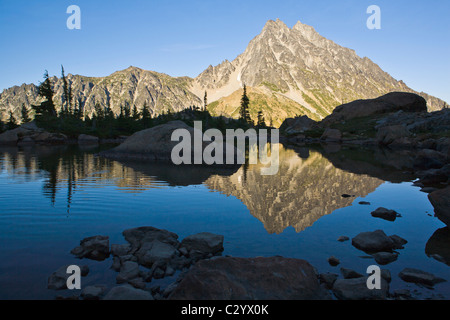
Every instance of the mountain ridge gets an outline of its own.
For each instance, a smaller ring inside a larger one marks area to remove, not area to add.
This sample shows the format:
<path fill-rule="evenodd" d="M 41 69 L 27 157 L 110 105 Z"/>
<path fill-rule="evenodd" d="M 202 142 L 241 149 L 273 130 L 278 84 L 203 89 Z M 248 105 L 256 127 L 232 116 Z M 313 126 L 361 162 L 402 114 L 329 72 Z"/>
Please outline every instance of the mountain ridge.
<path fill-rule="evenodd" d="M 246 49 L 232 61 L 226 60 L 215 66 L 211 65 L 196 77 L 172 77 L 166 74 L 145 70 L 131 66 L 105 77 L 90 77 L 68 74 L 67 79 L 74 93 L 74 102 L 83 106 L 87 115 L 92 115 L 95 105 L 99 104 L 103 107 L 110 105 L 115 114 L 119 114 L 121 105 L 135 106 L 140 110 L 145 103 L 153 116 L 169 111 L 176 112 L 192 106 L 202 107 L 205 90 L 208 95 L 208 109 L 215 116 L 237 117 L 236 95 L 240 92 L 245 83 L 255 98 L 250 107 L 250 114 L 254 120 L 258 111 L 262 111 L 265 119 L 271 119 L 275 126 L 281 125 L 285 118 L 306 115 L 315 120 L 321 120 L 331 113 L 339 105 L 359 99 L 371 99 L 393 91 L 401 91 L 417 93 L 427 99 L 429 111 L 441 110 L 444 105 L 444 101 L 422 92 L 417 92 L 410 88 L 402 81 L 396 80 L 367 57 L 360 58 L 353 49 L 345 48 L 322 36 L 311 26 L 298 22 L 291 28 L 278 19 L 267 21 L 261 32 L 250 41 Z M 28 108 L 43 101 L 37 94 L 37 86 L 33 84 L 24 84 L 6 89 L 0 94 L 0 110 L 5 120 L 9 115 L 10 109 L 17 118 L 24 103 Z M 55 94 L 54 101 L 59 109 L 63 94 L 61 78 L 53 77 Z"/>

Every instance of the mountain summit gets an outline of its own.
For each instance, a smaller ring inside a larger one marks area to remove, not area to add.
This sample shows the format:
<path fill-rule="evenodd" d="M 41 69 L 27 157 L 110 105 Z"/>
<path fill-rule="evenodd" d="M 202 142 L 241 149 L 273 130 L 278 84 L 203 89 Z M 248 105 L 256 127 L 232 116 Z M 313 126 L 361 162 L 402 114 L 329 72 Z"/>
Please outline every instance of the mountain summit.
<path fill-rule="evenodd" d="M 255 99 L 250 99 L 255 103 L 251 107 L 252 117 L 256 116 L 259 107 L 264 113 L 266 119 L 277 114 L 288 116 L 299 114 L 305 114 L 314 119 L 319 120 L 331 113 L 338 105 L 358 99 L 370 99 L 395 91 L 416 92 L 400 81 L 396 80 L 369 59 L 359 57 L 355 51 L 341 46 L 321 36 L 314 28 L 298 21 L 292 29 L 278 19 L 268 21 L 260 34 L 251 41 L 244 53 L 231 62 L 226 61 L 215 67 L 210 67 L 194 79 L 192 91 L 198 95 L 203 91 L 207 91 L 210 102 L 217 101 L 211 105 L 211 110 L 228 115 L 234 115 L 233 93 L 245 84 L 251 88 Z M 443 101 L 420 92 L 427 99 L 430 111 L 442 109 Z M 288 102 L 289 110 L 283 109 L 283 105 Z M 276 122 L 283 121 L 278 118 Z M 267 101 L 267 105 L 261 101 Z M 279 103 L 281 99 L 285 103 Z"/>
<path fill-rule="evenodd" d="M 202 107 L 205 90 L 208 95 L 208 109 L 214 116 L 222 115 L 230 117 L 238 117 L 243 85 L 247 85 L 250 102 L 250 112 L 252 119 L 256 119 L 258 111 L 262 111 L 265 119 L 277 127 L 287 118 L 305 114 L 312 119 L 319 120 L 330 114 L 337 106 L 358 99 L 372 99 L 394 91 L 400 91 L 417 93 L 401 81 L 397 81 L 368 58 L 360 58 L 355 51 L 341 46 L 323 37 L 311 26 L 298 22 L 291 28 L 278 19 L 268 21 L 260 34 L 251 40 L 245 51 L 231 62 L 227 60 L 216 66 L 210 66 L 194 79 L 187 77 L 174 78 L 167 75 L 134 67 L 130 67 L 106 77 L 96 78 L 69 75 L 67 78 L 73 89 L 75 101 L 83 106 L 87 114 L 92 114 L 95 104 L 103 106 L 109 105 L 117 115 L 120 111 L 120 107 L 126 105 L 142 108 L 145 103 L 154 116 L 167 111 L 180 111 L 193 105 Z M 5 118 L 10 109 L 19 117 L 22 104 L 28 106 L 39 103 L 36 86 L 32 84 L 13 87 L 3 91 L 0 96 L 0 110 Z M 443 101 L 423 93 L 418 93 L 427 100 L 429 111 L 441 110 L 444 105 Z M 63 94 L 62 80 L 54 77 L 55 104 L 60 106 Z"/>

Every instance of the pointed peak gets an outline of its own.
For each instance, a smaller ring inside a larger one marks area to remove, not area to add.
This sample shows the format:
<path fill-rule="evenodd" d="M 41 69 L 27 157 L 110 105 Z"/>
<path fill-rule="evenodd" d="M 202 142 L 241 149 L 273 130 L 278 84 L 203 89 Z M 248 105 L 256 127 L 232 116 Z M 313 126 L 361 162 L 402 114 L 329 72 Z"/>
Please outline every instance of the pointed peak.
<path fill-rule="evenodd" d="M 274 29 L 272 28 L 279 29 L 288 29 L 287 25 L 282 21 L 278 18 L 274 21 L 275 20 L 268 20 L 265 25 L 264 28 L 265 29 L 269 29 L 267 28 Z"/>

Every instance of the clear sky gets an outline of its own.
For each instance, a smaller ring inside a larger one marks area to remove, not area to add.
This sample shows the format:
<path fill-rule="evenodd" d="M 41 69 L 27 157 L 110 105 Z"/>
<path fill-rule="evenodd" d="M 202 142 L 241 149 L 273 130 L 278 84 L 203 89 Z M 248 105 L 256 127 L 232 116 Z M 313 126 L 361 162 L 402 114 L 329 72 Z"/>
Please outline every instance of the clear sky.
<path fill-rule="evenodd" d="M 403 81 L 414 90 L 423 91 L 450 102 L 450 0 L 413 1 L 397 0 L 210 0 L 129 0 L 125 1 L 63 0 L 0 0 L 0 32 L 2 45 L 0 51 L 0 90 L 11 86 L 41 81 L 45 68 L 52 75 L 60 76 L 60 67 L 62 63 L 67 73 L 95 76 L 105 76 L 133 65 L 145 69 L 166 73 L 173 76 L 186 76 L 195 77 L 211 64 L 215 65 L 226 59 L 231 60 L 244 51 L 250 40 L 260 33 L 267 20 L 279 18 L 291 28 L 298 20 L 314 27 L 319 33 L 341 45 L 353 49 L 362 57 L 367 56 L 395 78 Z M 374 4 L 381 8 L 381 30 L 369 30 L 366 26 L 368 6 Z M 69 30 L 65 24 L 70 15 L 66 13 L 67 7 L 74 4 L 81 8 L 81 30 Z"/>

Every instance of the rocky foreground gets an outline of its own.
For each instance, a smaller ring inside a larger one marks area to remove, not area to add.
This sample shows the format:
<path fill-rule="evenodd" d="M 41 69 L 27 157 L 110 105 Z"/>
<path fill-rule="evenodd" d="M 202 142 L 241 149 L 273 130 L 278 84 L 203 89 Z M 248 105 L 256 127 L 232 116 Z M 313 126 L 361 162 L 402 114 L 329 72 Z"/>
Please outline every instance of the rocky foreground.
<path fill-rule="evenodd" d="M 381 270 L 381 290 L 369 290 L 367 286 L 368 275 L 362 275 L 348 268 L 340 268 L 341 276 L 331 273 L 319 274 L 311 264 L 304 260 L 279 257 L 262 257 L 252 258 L 222 257 L 224 236 L 208 233 L 202 233 L 189 236 L 180 241 L 177 235 L 169 231 L 150 227 L 143 227 L 123 231 L 127 244 L 109 244 L 109 236 L 95 236 L 84 239 L 70 252 L 78 258 L 102 261 L 112 256 L 112 269 L 117 272 L 116 281 L 117 285 L 111 288 L 101 285 L 92 285 L 84 288 L 69 299 L 100 300 L 266 300 L 366 300 L 413 299 L 412 293 L 407 290 L 397 290 L 391 293 L 388 286 L 392 279 L 391 273 L 386 269 Z M 372 255 L 381 265 L 386 265 L 395 260 L 399 250 L 408 242 L 397 235 L 387 236 L 381 229 L 373 232 L 364 232 L 352 239 L 352 245 L 368 254 Z M 404 281 L 418 284 L 430 288 L 445 280 L 418 269 L 406 268 L 397 276 Z M 62 266 L 48 278 L 48 288 L 54 290 L 66 290 L 67 270 L 67 266 Z M 152 280 L 166 278 L 177 274 L 177 280 L 163 289 L 158 286 L 151 286 Z M 80 274 L 86 277 L 89 273 L 89 267 L 83 266 Z M 340 262 L 330 258 L 330 264 L 337 266 Z M 338 241 L 347 242 L 350 238 L 342 237 Z"/>

